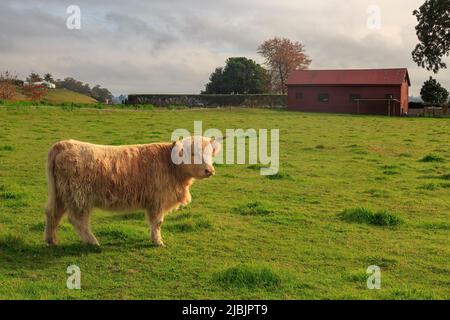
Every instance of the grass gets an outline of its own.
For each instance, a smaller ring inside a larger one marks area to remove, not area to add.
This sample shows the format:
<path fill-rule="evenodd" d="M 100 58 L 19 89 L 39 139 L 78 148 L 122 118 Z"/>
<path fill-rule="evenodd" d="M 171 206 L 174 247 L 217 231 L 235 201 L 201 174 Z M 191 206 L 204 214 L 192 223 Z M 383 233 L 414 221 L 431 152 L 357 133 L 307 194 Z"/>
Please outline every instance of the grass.
<path fill-rule="evenodd" d="M 256 265 L 238 265 L 240 266 L 231 267 L 215 274 L 214 277 L 214 281 L 225 287 L 257 289 L 272 289 L 280 286 L 281 282 L 281 278 L 271 269 L 267 267 Z"/>
<path fill-rule="evenodd" d="M 448 245 L 450 213 L 449 191 L 450 157 L 450 134 L 441 134 L 436 141 L 436 132 L 448 132 L 450 119 L 400 118 L 342 115 L 294 113 L 282 111 L 232 108 L 222 109 L 113 109 L 36 107 L 24 106 L 0 106 L 0 299 L 356 299 L 450 299 L 450 249 Z M 203 120 L 203 128 L 256 128 L 280 128 L 280 174 L 272 179 L 260 175 L 261 165 L 222 165 L 216 167 L 216 175 L 210 179 L 196 182 L 191 189 L 193 201 L 189 206 L 167 216 L 161 231 L 166 247 L 162 249 L 151 246 L 144 211 L 118 214 L 94 209 L 91 227 L 101 244 L 100 249 L 83 245 L 65 217 L 58 231 L 60 245 L 52 249 L 43 243 L 44 209 L 47 196 L 45 161 L 48 149 L 56 141 L 69 138 L 104 144 L 132 144 L 168 141 L 174 128 L 185 128 L 193 132 L 194 120 Z M 78 264 L 82 273 L 82 291 L 66 289 L 67 265 Z M 366 268 L 371 265 L 379 265 L 382 276 L 382 290 L 368 290 Z M 421 162 L 430 154 L 437 154 L 446 161 Z M 437 187 L 420 188 L 429 184 Z M 387 170 L 398 174 L 384 174 Z M 344 219 L 338 215 L 347 212 Z"/>
<path fill-rule="evenodd" d="M 272 211 L 266 208 L 262 203 L 258 202 L 253 202 L 249 203 L 243 204 L 235 208 L 234 209 L 235 212 L 240 214 L 243 215 L 255 215 L 253 216 L 262 215 L 266 215 L 272 213 Z"/>
<path fill-rule="evenodd" d="M 388 212 L 384 210 L 376 212 L 366 208 L 356 208 L 354 209 L 346 209 L 339 215 L 343 221 L 349 222 L 360 223 L 371 225 L 380 226 L 395 226 L 400 224 L 403 222 L 402 219 L 393 214 Z"/>
<path fill-rule="evenodd" d="M 439 162 L 444 162 L 446 161 L 445 158 L 438 154 L 434 153 L 430 153 L 421 159 L 422 162 L 436 162 L 441 163 Z"/>
<path fill-rule="evenodd" d="M 94 104 L 99 103 L 94 98 L 66 89 L 49 89 L 48 94 L 44 97 L 43 101 L 47 103 L 54 104 L 54 105 L 66 103 L 83 104 Z"/>
<path fill-rule="evenodd" d="M 4 146 L 0 146 L 0 151 L 12 151 L 14 150 L 13 146 L 9 145 L 2 145 Z"/>
<path fill-rule="evenodd" d="M 278 173 L 271 175 L 265 176 L 270 180 L 280 180 L 287 179 L 291 178 L 290 174 L 283 172 L 278 172 Z"/>
<path fill-rule="evenodd" d="M 180 232 L 182 233 L 187 232 L 195 232 L 204 229 L 209 229 L 213 228 L 212 222 L 206 217 L 198 215 L 193 215 L 190 212 L 175 216 L 175 221 L 168 220 L 167 229 L 175 233 Z"/>

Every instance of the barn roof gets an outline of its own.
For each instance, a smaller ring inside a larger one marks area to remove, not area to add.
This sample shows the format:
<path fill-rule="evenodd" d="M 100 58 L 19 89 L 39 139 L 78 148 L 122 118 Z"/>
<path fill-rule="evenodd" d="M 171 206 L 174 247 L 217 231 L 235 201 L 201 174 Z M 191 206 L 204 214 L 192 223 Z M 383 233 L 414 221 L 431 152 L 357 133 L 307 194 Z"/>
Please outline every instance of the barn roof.
<path fill-rule="evenodd" d="M 401 85 L 406 77 L 409 85 L 411 86 L 407 68 L 399 68 L 397 69 L 353 69 L 331 70 L 303 70 L 293 71 L 288 78 L 287 85 Z"/>

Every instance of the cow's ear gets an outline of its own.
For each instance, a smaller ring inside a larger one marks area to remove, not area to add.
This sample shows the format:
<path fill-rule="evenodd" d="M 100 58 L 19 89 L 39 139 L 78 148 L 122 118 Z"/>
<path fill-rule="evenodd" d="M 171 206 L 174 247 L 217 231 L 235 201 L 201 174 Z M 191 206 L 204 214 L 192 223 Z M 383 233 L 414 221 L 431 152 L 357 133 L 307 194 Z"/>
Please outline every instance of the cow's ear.
<path fill-rule="evenodd" d="M 213 147 L 213 151 L 212 155 L 215 156 L 221 151 L 221 145 L 216 139 L 212 138 L 210 144 L 211 142 L 212 149 Z"/>

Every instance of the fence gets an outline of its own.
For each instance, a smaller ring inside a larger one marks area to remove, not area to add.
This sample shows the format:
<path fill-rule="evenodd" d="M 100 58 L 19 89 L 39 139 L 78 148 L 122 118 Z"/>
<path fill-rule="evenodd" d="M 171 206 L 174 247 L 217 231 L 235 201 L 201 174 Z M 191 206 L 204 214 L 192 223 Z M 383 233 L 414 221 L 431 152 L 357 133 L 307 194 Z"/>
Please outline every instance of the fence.
<path fill-rule="evenodd" d="M 438 107 L 425 107 L 423 108 L 409 109 L 408 114 L 408 115 L 415 116 L 436 117 L 448 116 L 448 108 Z"/>
<path fill-rule="evenodd" d="M 231 95 L 186 95 L 182 94 L 178 95 L 162 94 L 129 94 L 127 104 L 134 105 L 141 105 L 168 106 L 206 107 L 230 107 L 228 106 L 242 107 L 280 108 L 287 108 L 287 95 L 259 95 L 255 94 Z"/>

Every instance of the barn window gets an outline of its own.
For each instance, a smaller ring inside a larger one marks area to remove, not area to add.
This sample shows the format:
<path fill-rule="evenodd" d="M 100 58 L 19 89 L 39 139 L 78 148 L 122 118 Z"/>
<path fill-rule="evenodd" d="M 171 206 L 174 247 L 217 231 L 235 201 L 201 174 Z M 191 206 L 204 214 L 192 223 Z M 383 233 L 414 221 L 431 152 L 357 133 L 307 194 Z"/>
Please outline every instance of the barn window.
<path fill-rule="evenodd" d="M 327 94 L 321 93 L 323 94 L 319 94 L 318 97 L 318 101 L 321 102 L 329 102 L 329 94 Z"/>
<path fill-rule="evenodd" d="M 350 94 L 349 99 L 350 102 L 355 102 L 359 99 L 361 99 L 361 98 L 360 94 Z"/>
<path fill-rule="evenodd" d="M 303 93 L 296 93 L 296 99 L 298 100 L 302 100 L 303 98 Z"/>
<path fill-rule="evenodd" d="M 386 99 L 393 99 L 394 97 L 394 95 L 392 94 L 386 94 Z"/>

